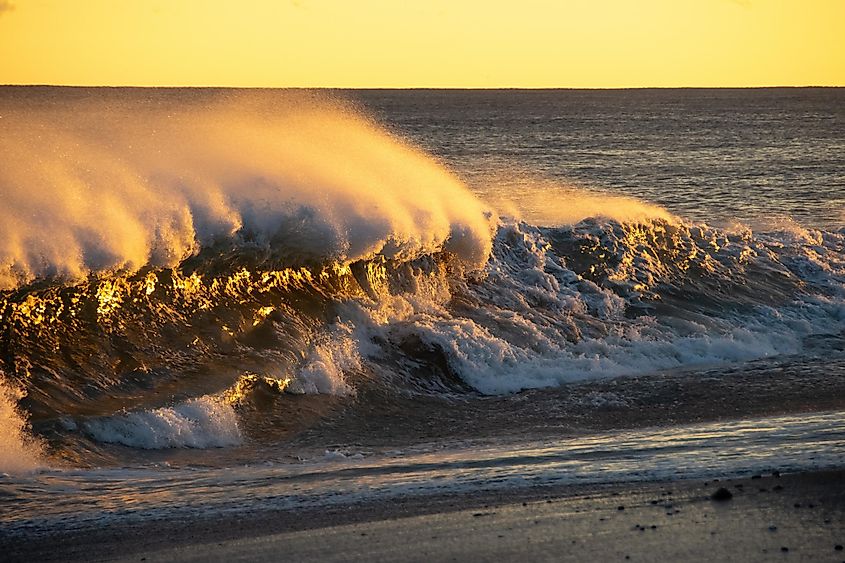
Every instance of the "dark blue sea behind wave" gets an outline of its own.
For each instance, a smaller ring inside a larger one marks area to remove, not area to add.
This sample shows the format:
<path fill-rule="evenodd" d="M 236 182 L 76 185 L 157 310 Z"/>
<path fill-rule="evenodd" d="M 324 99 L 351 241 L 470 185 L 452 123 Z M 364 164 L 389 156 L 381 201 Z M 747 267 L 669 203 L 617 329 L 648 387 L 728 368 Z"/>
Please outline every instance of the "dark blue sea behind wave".
<path fill-rule="evenodd" d="M 845 88 L 774 88 L 754 89 L 509 90 L 465 91 L 457 90 L 382 91 L 348 92 L 381 118 L 442 159 L 482 193 L 497 189 L 484 183 L 493 172 L 513 179 L 546 178 L 565 184 L 638 197 L 660 205 L 688 219 L 710 223 L 791 220 L 808 227 L 842 227 L 845 221 Z"/>

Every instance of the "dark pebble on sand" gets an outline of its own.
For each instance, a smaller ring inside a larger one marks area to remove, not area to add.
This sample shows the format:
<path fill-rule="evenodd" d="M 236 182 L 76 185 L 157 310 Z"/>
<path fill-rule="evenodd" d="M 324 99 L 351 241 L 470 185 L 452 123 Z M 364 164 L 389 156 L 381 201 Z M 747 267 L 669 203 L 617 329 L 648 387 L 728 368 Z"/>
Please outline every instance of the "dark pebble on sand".
<path fill-rule="evenodd" d="M 651 525 L 650 527 L 651 529 L 655 529 L 658 527 L 655 525 Z"/>
<path fill-rule="evenodd" d="M 781 551 L 784 552 L 788 552 L 789 550 L 789 548 L 784 546 L 785 547 L 781 547 Z"/>
<path fill-rule="evenodd" d="M 726 501 L 732 499 L 733 495 L 730 491 L 723 487 L 715 491 L 711 496 L 712 499 L 718 501 Z"/>
<path fill-rule="evenodd" d="M 626 507 L 619 505 L 621 506 L 618 506 L 617 510 L 621 511 L 626 509 L 624 508 Z"/>
<path fill-rule="evenodd" d="M 773 525 L 774 526 L 769 526 L 769 531 L 776 531 L 777 529 L 777 527 Z"/>
<path fill-rule="evenodd" d="M 658 504 L 658 501 L 657 500 L 653 500 L 651 501 L 650 501 L 652 505 L 654 505 Z"/>
<path fill-rule="evenodd" d="M 843 545 L 839 544 L 838 544 L 834 546 L 834 549 L 837 551 L 842 551 L 843 549 Z"/>
<path fill-rule="evenodd" d="M 792 506 L 794 506 L 794 508 L 801 508 L 802 505 L 800 503 L 796 503 Z"/>

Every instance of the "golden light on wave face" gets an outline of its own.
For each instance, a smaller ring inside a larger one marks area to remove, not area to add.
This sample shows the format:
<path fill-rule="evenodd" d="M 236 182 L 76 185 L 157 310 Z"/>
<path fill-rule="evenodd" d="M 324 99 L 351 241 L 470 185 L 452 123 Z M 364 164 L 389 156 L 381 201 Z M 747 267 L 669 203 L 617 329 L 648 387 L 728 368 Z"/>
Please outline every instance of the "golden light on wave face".
<path fill-rule="evenodd" d="M 0 84 L 149 85 L 218 85 L 252 87 L 570 87 L 825 85 L 845 85 L 845 3 L 841 0 L 606 0 L 600 1 L 526 0 L 515 2 L 434 0 L 407 3 L 390 0 L 274 0 L 239 2 L 205 0 L 87 0 L 78 3 L 61 0 L 0 0 Z"/>

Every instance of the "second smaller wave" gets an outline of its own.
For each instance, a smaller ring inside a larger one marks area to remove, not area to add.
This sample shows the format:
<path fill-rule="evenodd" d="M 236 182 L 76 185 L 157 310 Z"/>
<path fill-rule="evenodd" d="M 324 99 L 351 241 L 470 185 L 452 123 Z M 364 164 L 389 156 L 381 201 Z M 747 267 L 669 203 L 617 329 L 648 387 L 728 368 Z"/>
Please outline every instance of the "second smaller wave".
<path fill-rule="evenodd" d="M 166 407 L 153 410 L 128 413 L 86 421 L 83 426 L 84 431 L 97 441 L 144 449 L 187 448 L 208 448 L 234 446 L 240 445 L 243 440 L 234 408 L 222 400 L 209 396 L 204 396 L 170 407 Z"/>

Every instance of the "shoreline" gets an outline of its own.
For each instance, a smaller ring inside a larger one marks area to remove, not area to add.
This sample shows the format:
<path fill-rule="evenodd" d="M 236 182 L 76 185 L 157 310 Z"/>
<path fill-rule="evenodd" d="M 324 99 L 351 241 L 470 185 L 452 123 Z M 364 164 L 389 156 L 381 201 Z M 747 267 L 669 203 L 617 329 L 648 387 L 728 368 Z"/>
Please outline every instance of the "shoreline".
<path fill-rule="evenodd" d="M 512 488 L 496 491 L 480 489 L 465 494 L 431 495 L 294 510 L 226 513 L 188 519 L 106 524 L 91 529 L 68 532 L 59 529 L 13 538 L 0 538 L 0 547 L 5 561 L 158 560 L 251 560 L 281 557 L 299 560 L 406 560 L 455 558 L 490 559 L 494 557 L 544 559 L 653 559 L 767 560 L 780 555 L 823 561 L 845 561 L 845 552 L 834 549 L 845 542 L 845 468 L 834 470 L 716 480 L 702 479 Z M 734 496 L 726 501 L 713 501 L 710 495 L 723 486 Z"/>

